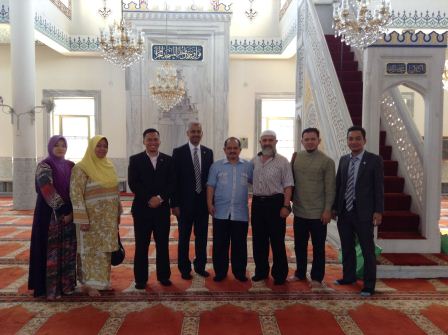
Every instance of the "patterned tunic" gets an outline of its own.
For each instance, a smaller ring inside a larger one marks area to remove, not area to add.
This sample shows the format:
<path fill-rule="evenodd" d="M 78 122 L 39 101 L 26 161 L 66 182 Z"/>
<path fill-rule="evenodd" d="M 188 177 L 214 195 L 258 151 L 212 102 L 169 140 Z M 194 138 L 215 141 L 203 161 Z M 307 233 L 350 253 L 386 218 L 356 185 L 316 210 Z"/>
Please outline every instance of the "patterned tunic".
<path fill-rule="evenodd" d="M 121 208 L 118 189 L 118 185 L 112 188 L 106 188 L 102 186 L 88 177 L 81 168 L 75 166 L 72 171 L 70 191 L 73 207 L 74 221 L 77 226 L 78 247 L 81 263 L 78 267 L 78 272 L 81 276 L 81 282 L 95 288 L 103 289 L 108 287 L 110 278 L 110 253 L 118 249 L 118 218 L 121 212 Z M 78 228 L 80 224 L 89 224 L 91 228 L 87 231 L 82 231 Z"/>
<path fill-rule="evenodd" d="M 65 223 L 63 217 L 71 213 L 71 203 L 65 203 L 61 196 L 57 192 L 53 183 L 53 171 L 49 165 L 42 162 L 38 164 L 36 171 L 36 188 L 38 195 L 35 210 L 32 231 L 30 254 L 29 275 L 28 288 L 34 290 L 34 296 L 46 295 L 47 298 L 53 299 L 64 294 L 71 294 L 74 290 L 76 283 L 76 241 L 75 228 L 73 222 Z"/>

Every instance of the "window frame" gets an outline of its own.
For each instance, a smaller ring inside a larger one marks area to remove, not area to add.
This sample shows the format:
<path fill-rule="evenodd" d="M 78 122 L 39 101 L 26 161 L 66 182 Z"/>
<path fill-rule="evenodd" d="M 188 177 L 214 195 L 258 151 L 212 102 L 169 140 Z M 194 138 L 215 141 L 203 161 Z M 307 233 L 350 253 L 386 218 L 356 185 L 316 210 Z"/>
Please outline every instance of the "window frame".
<path fill-rule="evenodd" d="M 256 94 L 255 99 L 255 136 L 254 143 L 255 141 L 254 150 L 254 157 L 261 150 L 259 140 L 261 134 L 262 118 L 262 100 L 266 99 L 270 99 L 275 100 L 275 99 L 282 100 L 296 100 L 296 93 L 259 93 L 261 94 Z M 297 107 L 294 114 L 293 136 L 295 151 L 298 144 L 297 136 L 295 136 L 298 128 L 297 119 Z"/>
<path fill-rule="evenodd" d="M 94 98 L 94 112 L 95 130 L 95 134 L 101 134 L 101 90 L 57 90 L 43 89 L 43 99 L 54 98 L 75 98 L 79 97 L 86 98 Z M 44 129 L 43 134 L 44 138 L 43 145 L 43 152 L 47 152 L 47 144 L 51 135 L 50 131 L 51 127 L 51 115 L 48 113 L 43 113 L 43 125 Z M 53 111 L 50 113 L 54 113 Z"/>

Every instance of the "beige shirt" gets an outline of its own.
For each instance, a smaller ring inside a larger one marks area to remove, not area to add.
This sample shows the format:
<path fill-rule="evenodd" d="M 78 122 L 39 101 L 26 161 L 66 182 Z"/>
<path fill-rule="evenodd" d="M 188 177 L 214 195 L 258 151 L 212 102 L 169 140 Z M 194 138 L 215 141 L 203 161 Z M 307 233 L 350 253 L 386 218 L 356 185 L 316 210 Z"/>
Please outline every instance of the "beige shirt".
<path fill-rule="evenodd" d="M 257 196 L 268 196 L 276 194 L 283 194 L 285 188 L 294 186 L 294 181 L 290 164 L 286 158 L 276 153 L 275 156 L 263 163 L 261 155 L 254 157 L 253 162 L 254 166 L 253 179 L 253 194 Z"/>

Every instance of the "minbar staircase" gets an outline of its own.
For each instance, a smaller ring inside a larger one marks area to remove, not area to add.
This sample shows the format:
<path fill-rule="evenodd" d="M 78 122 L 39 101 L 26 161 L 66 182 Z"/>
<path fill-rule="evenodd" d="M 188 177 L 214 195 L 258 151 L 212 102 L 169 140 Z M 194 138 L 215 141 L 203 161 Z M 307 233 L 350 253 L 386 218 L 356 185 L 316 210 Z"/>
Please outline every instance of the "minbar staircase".
<path fill-rule="evenodd" d="M 386 144 L 386 132 L 381 131 L 380 136 L 380 154 L 384 161 L 384 169 L 385 211 L 383 217 L 383 222 L 378 229 L 378 238 L 385 239 L 423 239 L 419 231 L 419 215 L 410 211 L 411 203 L 412 200 L 410 195 L 404 193 L 404 178 L 397 176 L 398 166 L 398 162 L 391 159 L 392 147 Z M 326 39 L 345 99 L 354 125 L 362 125 L 362 97 L 363 91 L 362 72 L 358 70 L 358 63 L 354 58 L 354 54 L 350 48 L 332 35 L 325 35 Z"/>

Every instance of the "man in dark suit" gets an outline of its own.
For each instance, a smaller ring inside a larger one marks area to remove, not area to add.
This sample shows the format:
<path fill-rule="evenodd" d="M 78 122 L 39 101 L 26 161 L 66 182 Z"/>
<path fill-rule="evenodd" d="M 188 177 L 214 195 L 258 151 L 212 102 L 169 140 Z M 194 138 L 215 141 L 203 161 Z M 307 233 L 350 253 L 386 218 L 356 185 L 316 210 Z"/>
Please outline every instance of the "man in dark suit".
<path fill-rule="evenodd" d="M 355 233 L 358 238 L 364 259 L 364 286 L 361 292 L 361 296 L 371 296 L 375 292 L 376 274 L 376 263 L 374 237 L 374 227 L 381 224 L 384 207 L 384 185 L 383 161 L 381 157 L 372 153 L 365 151 L 366 133 L 362 127 L 354 126 L 347 130 L 347 143 L 352 153 L 341 157 L 336 177 L 336 196 L 333 208 L 334 214 L 338 216 L 337 225 L 341 242 L 343 261 L 343 278 L 336 280 L 335 284 L 342 285 L 350 285 L 356 281 Z"/>
<path fill-rule="evenodd" d="M 212 150 L 199 144 L 203 134 L 200 122 L 190 122 L 188 126 L 187 133 L 189 140 L 187 144 L 174 149 L 173 153 L 176 175 L 176 186 L 172 206 L 173 213 L 178 219 L 179 238 L 178 247 L 178 267 L 181 273 L 181 277 L 187 280 L 192 278 L 191 273 L 191 263 L 189 257 L 189 245 L 192 228 L 194 227 L 195 243 L 195 252 L 194 269 L 197 274 L 207 278 L 209 274 L 205 269 L 207 259 L 207 255 L 208 213 L 206 198 L 206 184 L 210 167 L 213 162 L 213 154 Z"/>
<path fill-rule="evenodd" d="M 170 214 L 170 203 L 174 190 L 174 165 L 171 157 L 158 151 L 160 144 L 159 132 L 155 129 L 149 128 L 143 132 L 143 143 L 146 148 L 144 152 L 131 156 L 128 169 L 128 183 L 131 190 L 135 195 L 131 210 L 134 222 L 135 246 L 134 267 L 135 289 L 145 289 L 148 278 L 148 251 L 151 237 L 153 233 L 156 246 L 156 268 L 158 281 L 164 286 L 171 286 L 170 275 L 169 250 Z"/>

